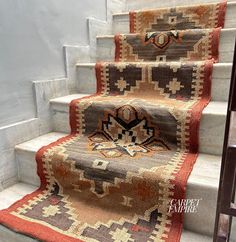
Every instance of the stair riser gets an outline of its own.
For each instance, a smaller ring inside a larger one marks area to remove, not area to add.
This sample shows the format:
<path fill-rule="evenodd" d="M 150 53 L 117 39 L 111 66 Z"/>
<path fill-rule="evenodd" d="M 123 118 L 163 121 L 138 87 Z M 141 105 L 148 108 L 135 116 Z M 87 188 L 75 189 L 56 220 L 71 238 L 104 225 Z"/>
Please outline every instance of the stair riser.
<path fill-rule="evenodd" d="M 220 38 L 219 55 L 219 62 L 224 62 L 228 63 L 232 62 L 233 56 L 234 43 L 236 34 L 236 29 L 222 29 Z M 98 36 L 97 39 L 97 60 L 100 61 L 114 61 L 115 55 L 115 50 L 114 37 L 112 36 Z"/>
<path fill-rule="evenodd" d="M 129 17 L 128 13 L 126 14 L 121 14 L 113 15 L 113 28 L 112 26 L 113 32 L 114 34 L 119 33 L 129 33 Z M 225 23 L 224 28 L 236 28 L 236 19 L 234 15 L 236 11 L 236 3 L 232 4 L 233 3 L 229 4 L 228 3 L 225 19 Z M 160 4 L 158 1 L 158 6 Z M 155 1 L 156 2 L 157 4 L 157 1 Z"/>
<path fill-rule="evenodd" d="M 16 150 L 16 158 L 18 165 L 18 173 L 19 181 L 21 181 L 21 182 L 37 186 L 41 185 L 40 184 L 40 180 L 37 174 L 37 167 L 35 159 L 35 152 L 22 150 Z"/>
<path fill-rule="evenodd" d="M 200 146 L 199 148 L 201 153 L 206 153 L 210 154 L 221 155 L 222 151 L 224 128 L 225 120 L 226 116 L 225 115 L 206 113 L 203 112 L 202 118 L 201 118 L 199 134 L 200 138 L 199 137 Z M 70 133 L 69 116 L 69 105 L 55 104 L 54 102 L 52 105 L 53 114 L 52 117 L 53 117 L 54 131 L 57 132 L 63 132 Z"/>
<path fill-rule="evenodd" d="M 198 212 L 193 214 L 189 213 L 185 214 L 185 227 L 190 229 L 193 231 L 198 233 L 211 234 L 213 230 L 215 209 L 215 205 L 216 201 L 217 191 L 216 187 L 211 189 L 207 186 L 197 186 L 189 179 L 187 187 L 187 198 L 192 199 L 196 198 L 197 199 L 202 199 L 199 204 Z M 21 165 L 19 171 L 20 181 L 34 185 L 39 186 L 39 180 L 36 174 L 35 152 L 31 152 L 24 150 L 16 150 L 16 156 L 18 161 Z M 213 216 L 205 216 L 207 210 L 207 213 Z"/>
<path fill-rule="evenodd" d="M 181 0 L 183 1 L 175 0 L 161 1 L 151 0 L 145 1 L 147 0 L 138 0 L 140 1 L 134 0 L 128 0 L 126 4 L 126 11 L 129 11 L 141 9 L 149 9 L 154 8 L 171 7 L 188 5 L 195 5 L 199 4 L 199 0 Z M 202 0 L 200 1 L 203 5 L 203 3 L 211 3 L 218 2 L 220 1 L 212 0 Z M 235 2 L 235 0 L 228 0 L 228 6 L 230 2 Z"/>
<path fill-rule="evenodd" d="M 216 206 L 217 196 L 218 190 L 214 187 L 208 187 L 203 184 L 202 183 L 200 187 L 198 184 L 191 184 L 191 186 L 188 185 L 187 190 L 187 198 L 196 199 L 200 199 L 199 205 L 196 213 L 189 213 L 185 214 L 184 219 L 184 228 L 185 228 L 192 231 L 203 234 L 212 235 L 214 230 L 215 215 L 216 211 Z"/>
<path fill-rule="evenodd" d="M 227 101 L 228 99 L 228 94 L 231 75 L 231 71 L 232 65 L 230 64 L 215 64 L 213 69 L 212 84 L 212 92 L 211 96 L 213 101 Z M 84 66 L 86 65 L 77 66 L 77 89 L 78 93 L 92 93 L 96 92 L 96 78 L 94 65 L 88 64 L 90 65 Z"/>

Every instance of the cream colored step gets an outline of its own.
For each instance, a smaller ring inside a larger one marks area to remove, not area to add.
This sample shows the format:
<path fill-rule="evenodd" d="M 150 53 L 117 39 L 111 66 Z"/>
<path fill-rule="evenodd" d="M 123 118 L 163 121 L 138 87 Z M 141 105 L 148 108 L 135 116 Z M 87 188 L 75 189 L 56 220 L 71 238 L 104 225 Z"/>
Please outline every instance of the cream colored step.
<path fill-rule="evenodd" d="M 18 183 L 0 192 L 0 210 L 7 208 L 15 202 L 22 198 L 26 195 L 36 190 L 38 186 L 37 186 L 38 184 L 31 185 L 29 184 L 22 183 Z"/>
<path fill-rule="evenodd" d="M 222 29 L 220 37 L 219 56 L 219 61 L 220 63 L 224 63 L 224 62 L 228 63 L 232 62 L 233 56 L 234 45 L 236 33 L 236 28 L 233 28 L 229 29 Z M 97 36 L 97 60 L 100 61 L 114 61 L 115 55 L 115 49 L 114 36 L 112 35 L 104 35 L 102 36 Z"/>
<path fill-rule="evenodd" d="M 197 233 L 202 233 L 210 235 L 213 231 L 216 201 L 219 178 L 221 158 L 220 156 L 209 155 L 205 154 L 199 154 L 196 163 L 190 176 L 187 185 L 187 198 L 197 198 L 202 199 L 200 202 L 199 208 L 197 213 L 193 214 L 188 213 L 185 217 L 185 228 L 189 230 L 193 231 Z M 19 177 L 22 182 L 29 183 L 38 186 L 39 184 L 39 178 L 37 181 L 33 178 L 37 176 L 36 169 L 35 154 L 39 148 L 52 142 L 57 140 L 65 135 L 64 133 L 58 133 L 54 132 L 39 137 L 27 142 L 21 144 L 16 146 L 16 153 L 17 161 L 19 165 Z"/>
<path fill-rule="evenodd" d="M 113 22 L 112 29 L 114 34 L 119 33 L 129 33 L 129 13 L 127 12 L 125 13 L 118 13 L 113 15 Z M 227 6 L 227 10 L 225 18 L 225 23 L 224 28 L 236 28 L 236 2 L 228 2 Z M 154 6 L 151 7 L 153 8 L 157 8 L 159 7 L 161 2 L 159 1 L 153 1 Z M 146 1 L 145 8 L 151 8 L 147 6 L 149 5 L 147 4 L 150 2 L 152 1 Z M 162 2 L 165 3 L 165 1 Z M 190 3 L 193 4 L 193 3 L 194 2 Z"/>
<path fill-rule="evenodd" d="M 224 127 L 226 115 L 227 103 L 225 102 L 218 102 L 212 101 L 204 110 L 201 118 L 199 135 L 200 137 L 200 152 L 205 153 L 211 154 L 220 155 L 222 151 L 223 138 L 224 132 Z M 64 132 L 69 133 L 70 131 L 69 120 L 69 105 L 72 100 L 78 98 L 85 96 L 89 94 L 76 94 L 54 99 L 51 100 L 51 105 L 53 116 L 54 127 L 54 131 L 60 132 Z"/>
<path fill-rule="evenodd" d="M 66 135 L 65 133 L 59 133 L 53 132 L 47 134 L 23 143 L 15 146 L 16 157 L 18 168 L 18 176 L 20 181 L 31 184 L 32 185 L 38 185 L 40 184 L 40 180 L 37 174 L 36 169 L 35 155 L 36 153 L 41 147 L 51 143 L 60 138 Z"/>
<path fill-rule="evenodd" d="M 126 3 L 126 11 L 129 11 L 142 9 L 146 9 L 166 7 L 171 7 L 188 5 L 195 5 L 207 3 L 211 3 L 220 2 L 220 0 L 200 0 L 202 1 L 196 0 L 170 0 L 166 1 L 148 0 L 128 0 Z M 235 3 L 235 0 L 227 0 L 228 4 L 233 3 Z"/>
<path fill-rule="evenodd" d="M 14 203 L 22 198 L 26 195 L 36 190 L 37 186 L 24 183 L 18 183 L 0 192 L 0 210 L 3 209 L 7 208 Z M 23 234 L 16 233 L 1 225 L 0 226 L 0 242 L 31 242 L 36 241 L 27 236 L 21 235 Z"/>
<path fill-rule="evenodd" d="M 212 80 L 212 101 L 226 101 L 228 100 L 228 96 L 231 74 L 232 64 L 230 63 L 216 63 L 218 64 L 214 64 Z M 79 63 L 75 66 L 77 66 L 77 91 L 80 93 L 92 93 L 96 92 L 96 80 L 95 67 L 95 63 Z"/>

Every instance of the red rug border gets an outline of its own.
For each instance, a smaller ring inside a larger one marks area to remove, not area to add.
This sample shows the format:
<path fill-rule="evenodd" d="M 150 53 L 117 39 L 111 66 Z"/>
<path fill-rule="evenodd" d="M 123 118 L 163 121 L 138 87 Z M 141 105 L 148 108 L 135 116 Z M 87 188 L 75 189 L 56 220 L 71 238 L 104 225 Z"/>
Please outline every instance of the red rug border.
<path fill-rule="evenodd" d="M 134 11 L 130 11 L 129 14 L 130 26 L 129 24 L 130 28 L 130 33 L 135 33 L 136 31 L 135 24 L 136 16 L 136 12 Z"/>
<path fill-rule="evenodd" d="M 207 106 L 210 101 L 211 95 L 211 78 L 213 67 L 213 61 L 205 61 L 205 72 L 203 90 L 202 99 L 191 108 L 191 114 L 190 123 L 189 127 L 195 126 L 193 131 L 191 128 L 190 144 L 191 142 L 193 146 L 195 146 L 194 150 L 190 151 L 186 157 L 182 165 L 177 174 L 172 174 L 176 177 L 172 184 L 177 184 L 175 183 L 181 184 L 176 187 L 180 189 L 174 189 L 174 193 L 173 198 L 177 199 L 181 199 L 186 198 L 186 189 L 187 181 L 192 171 L 194 165 L 198 156 L 198 151 L 199 133 L 197 132 L 200 124 L 200 120 L 202 113 L 203 109 Z M 171 226 L 166 241 L 179 241 L 181 236 L 183 227 L 184 213 L 173 213 L 171 218 L 172 222 L 176 224 L 176 226 Z M 179 188 L 184 187 L 184 190 Z M 196 123 L 196 116 L 198 121 Z"/>
<path fill-rule="evenodd" d="M 120 40 L 121 34 L 117 34 L 114 36 L 115 48 L 115 62 L 119 62 L 120 60 L 121 43 Z"/>
<path fill-rule="evenodd" d="M 218 23 L 218 27 L 224 28 L 225 20 L 226 13 L 227 9 L 227 0 L 223 0 L 223 1 L 219 3 L 219 10 Z"/>

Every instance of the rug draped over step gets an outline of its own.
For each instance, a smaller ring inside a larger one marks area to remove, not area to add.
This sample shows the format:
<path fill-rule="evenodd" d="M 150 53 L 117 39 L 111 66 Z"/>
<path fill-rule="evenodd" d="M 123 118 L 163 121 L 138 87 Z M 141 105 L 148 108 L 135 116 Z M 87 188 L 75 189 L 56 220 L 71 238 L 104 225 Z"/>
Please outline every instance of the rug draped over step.
<path fill-rule="evenodd" d="M 130 33 L 138 33 L 160 31 L 174 30 L 197 29 L 204 29 L 222 27 L 224 26 L 224 21 L 226 9 L 226 1 L 221 3 L 215 4 L 216 3 L 210 4 L 190 6 L 184 6 L 172 8 L 157 9 L 153 10 L 138 11 L 130 12 Z"/>
<path fill-rule="evenodd" d="M 219 27 L 223 27 L 226 3 L 195 6 L 130 13 L 131 32 L 141 32 L 137 34 L 115 35 L 116 51 L 116 62 L 96 63 L 97 93 L 88 97 L 75 100 L 70 103 L 70 114 L 71 134 L 39 150 L 36 157 L 41 184 L 40 189 L 22 199 L 7 209 L 0 212 L 0 220 L 5 226 L 43 241 L 98 241 L 105 242 L 120 241 L 124 242 L 135 241 L 141 242 L 148 241 L 179 241 L 183 223 L 183 213 L 169 211 L 171 199 L 184 199 L 187 180 L 198 154 L 198 132 L 202 109 L 210 102 L 211 79 L 213 63 L 218 61 L 218 50 L 220 31 Z"/>

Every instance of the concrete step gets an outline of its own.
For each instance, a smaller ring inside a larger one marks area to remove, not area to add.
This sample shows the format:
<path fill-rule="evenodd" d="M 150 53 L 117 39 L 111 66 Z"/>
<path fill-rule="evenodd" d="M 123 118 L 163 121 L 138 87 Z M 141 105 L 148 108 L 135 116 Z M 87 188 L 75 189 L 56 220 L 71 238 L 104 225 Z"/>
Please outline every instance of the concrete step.
<path fill-rule="evenodd" d="M 217 156 L 204 154 L 200 154 L 198 158 L 191 174 L 188 181 L 187 188 L 187 198 L 194 198 L 201 199 L 197 213 L 187 213 L 185 216 L 185 228 L 194 232 L 206 234 L 210 235 L 213 231 L 216 202 L 217 193 L 220 170 L 221 157 Z M 21 181 L 27 183 L 37 186 L 39 185 L 39 180 L 35 181 L 36 173 L 36 169 L 35 154 L 40 147 L 48 144 L 64 136 L 64 133 L 57 133 L 53 132 L 39 137 L 27 142 L 21 144 L 16 146 L 16 155 L 19 166 L 19 176 Z"/>
<path fill-rule="evenodd" d="M 3 209 L 7 208 L 14 203 L 22 198 L 26 195 L 36 190 L 38 186 L 24 183 L 18 183 L 0 192 L 0 210 Z M 37 241 L 27 236 L 21 235 L 23 234 L 16 233 L 1 225 L 0 226 L 0 242 L 35 242 Z"/>
<path fill-rule="evenodd" d="M 40 136 L 27 142 L 17 145 L 15 147 L 16 158 L 18 167 L 18 177 L 21 182 L 30 184 L 35 186 L 39 186 L 40 182 L 40 180 L 37 174 L 37 170 L 36 166 L 35 155 L 36 153 L 41 147 L 51 143 L 60 138 L 66 135 L 65 133 L 59 133 L 53 132 L 42 136 Z"/>
<path fill-rule="evenodd" d="M 218 63 L 214 64 L 212 80 L 212 101 L 227 101 L 228 99 L 228 94 L 230 82 L 232 65 L 231 63 Z M 92 93 L 96 92 L 96 82 L 95 67 L 95 63 L 79 63 L 75 66 L 77 66 L 77 91 L 80 93 Z"/>
<path fill-rule="evenodd" d="M 232 62 L 233 56 L 234 45 L 236 33 L 236 28 L 232 28 L 230 29 L 222 29 L 220 38 L 219 53 L 219 62 L 221 63 L 225 62 L 228 63 Z M 103 35 L 101 36 L 97 36 L 97 61 L 114 61 L 115 55 L 115 50 L 114 35 Z"/>
<path fill-rule="evenodd" d="M 143 9 L 162 8 L 180 6 L 191 5 L 195 5 L 200 3 L 202 4 L 206 3 L 210 3 L 221 2 L 218 0 L 200 0 L 202 1 L 196 0 L 180 0 L 182 1 L 176 0 L 161 1 L 151 0 L 138 0 L 140 1 L 134 0 L 130 0 L 126 2 L 126 11 L 129 11 Z M 228 0 L 228 5 L 230 4 L 234 4 L 235 2 L 235 0 Z"/>
<path fill-rule="evenodd" d="M 37 187 L 32 186 L 24 183 L 18 183 L 1 192 L 0 193 L 0 209 L 6 208 L 24 196 L 34 191 Z M 1 225 L 0 226 L 0 242 L 35 242 L 39 240 L 34 239 L 19 233 L 17 233 Z M 212 238 L 210 237 L 195 233 L 184 229 L 181 238 L 181 242 L 200 242 L 198 241 L 207 242 L 211 242 Z"/>
<path fill-rule="evenodd" d="M 199 134 L 200 138 L 199 143 L 200 141 L 200 152 L 205 153 L 217 155 L 221 155 L 222 149 L 224 131 L 224 127 L 226 115 L 227 103 L 225 102 L 219 102 L 211 101 L 208 106 L 204 109 L 200 124 L 200 129 Z M 51 106 L 53 115 L 54 131 L 60 132 L 64 132 L 69 133 L 70 131 L 69 120 L 69 105 L 72 100 L 78 98 L 88 95 L 89 94 L 76 94 L 54 99 L 51 100 Z"/>
<path fill-rule="evenodd" d="M 112 29 L 114 34 L 119 33 L 129 33 L 129 13 L 127 12 L 125 13 L 118 13 L 113 15 L 113 24 Z M 236 20 L 235 16 L 236 10 L 236 2 L 228 2 L 227 6 L 227 10 L 225 18 L 225 23 L 224 28 L 236 28 Z M 142 8 L 142 6 L 140 9 L 156 8 L 161 7 L 161 2 L 159 1 L 153 1 L 154 6 L 149 7 L 149 3 L 152 1 L 145 1 L 145 7 Z M 140 1 L 136 1 L 136 3 L 140 3 Z M 167 6 L 170 6 L 169 1 L 167 1 L 169 5 Z M 182 3 L 178 3 L 179 6 Z M 191 3 L 192 4 L 193 4 L 192 0 Z M 164 0 L 163 3 L 165 3 Z"/>

